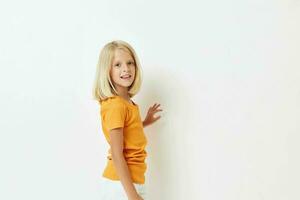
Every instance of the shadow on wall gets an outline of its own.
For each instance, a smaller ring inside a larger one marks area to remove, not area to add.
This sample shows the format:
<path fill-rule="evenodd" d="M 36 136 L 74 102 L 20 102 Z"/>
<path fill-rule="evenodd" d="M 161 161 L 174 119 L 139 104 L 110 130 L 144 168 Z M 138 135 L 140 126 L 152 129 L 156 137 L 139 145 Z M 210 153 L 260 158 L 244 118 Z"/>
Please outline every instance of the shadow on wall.
<path fill-rule="evenodd" d="M 147 72 L 147 76 L 144 76 L 143 85 L 139 94 L 141 105 L 141 117 L 144 118 L 149 107 L 157 103 L 161 104 L 160 107 L 164 111 L 158 112 L 155 116 L 161 116 L 161 118 L 153 124 L 145 128 L 144 131 L 148 140 L 148 144 L 146 148 L 148 155 L 146 161 L 148 165 L 146 176 L 148 199 L 180 199 L 176 193 L 171 194 L 170 191 L 178 191 L 178 181 L 186 176 L 182 173 L 185 170 L 180 169 L 180 163 L 184 158 L 183 151 L 181 150 L 174 151 L 175 148 L 182 146 L 184 128 L 182 121 L 186 121 L 185 111 L 188 109 L 188 86 L 183 74 L 179 71 L 173 68 L 172 70 L 166 68 L 158 67 L 156 70 L 154 66 L 150 69 L 154 71 Z M 178 192 L 180 195 L 182 192 Z"/>

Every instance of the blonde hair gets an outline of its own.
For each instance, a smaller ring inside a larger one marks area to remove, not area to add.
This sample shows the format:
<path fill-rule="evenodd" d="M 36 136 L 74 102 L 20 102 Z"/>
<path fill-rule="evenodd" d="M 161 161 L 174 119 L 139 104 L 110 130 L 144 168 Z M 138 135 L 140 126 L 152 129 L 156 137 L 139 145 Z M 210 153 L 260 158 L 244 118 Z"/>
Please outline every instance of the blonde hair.
<path fill-rule="evenodd" d="M 126 42 L 121 40 L 115 40 L 106 44 L 102 49 L 99 56 L 98 62 L 96 66 L 96 73 L 94 82 L 93 95 L 93 99 L 101 103 L 101 101 L 113 96 L 118 95 L 117 91 L 113 85 L 110 75 L 110 69 L 111 69 L 115 51 L 118 49 L 124 50 L 130 53 L 134 60 L 135 64 L 135 77 L 133 82 L 128 89 L 128 93 L 130 98 L 136 95 L 139 90 L 141 86 L 142 78 L 142 71 L 140 63 L 136 53 L 132 46 Z"/>

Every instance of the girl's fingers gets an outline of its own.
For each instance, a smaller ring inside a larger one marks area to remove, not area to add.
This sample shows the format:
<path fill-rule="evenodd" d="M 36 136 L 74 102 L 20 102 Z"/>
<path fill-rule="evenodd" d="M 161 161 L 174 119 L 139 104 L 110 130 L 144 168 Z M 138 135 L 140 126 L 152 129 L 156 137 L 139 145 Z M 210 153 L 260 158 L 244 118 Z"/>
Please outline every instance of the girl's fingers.
<path fill-rule="evenodd" d="M 160 116 L 159 116 L 154 119 L 155 121 L 159 119 L 160 118 L 162 117 Z"/>
<path fill-rule="evenodd" d="M 157 112 L 162 111 L 162 109 L 157 109 L 159 110 L 154 110 L 148 113 L 152 114 L 155 114 Z"/>
<path fill-rule="evenodd" d="M 161 104 L 157 104 L 155 107 L 155 109 L 159 107 L 160 105 Z"/>
<path fill-rule="evenodd" d="M 152 107 L 151 105 L 151 109 L 155 109 L 157 104 L 155 103 Z"/>
<path fill-rule="evenodd" d="M 152 106 L 151 106 L 149 110 L 153 110 L 154 111 L 161 105 L 156 103 Z M 160 108 L 160 110 L 161 110 L 161 109 Z"/>

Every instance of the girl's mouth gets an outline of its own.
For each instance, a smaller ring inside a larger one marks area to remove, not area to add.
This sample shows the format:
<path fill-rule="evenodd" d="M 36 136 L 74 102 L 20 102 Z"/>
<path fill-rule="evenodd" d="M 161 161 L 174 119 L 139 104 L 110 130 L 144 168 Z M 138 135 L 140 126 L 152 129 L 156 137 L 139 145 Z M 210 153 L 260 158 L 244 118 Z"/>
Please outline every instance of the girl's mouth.
<path fill-rule="evenodd" d="M 131 75 L 127 75 L 125 76 L 121 76 L 121 79 L 127 80 L 131 78 Z"/>

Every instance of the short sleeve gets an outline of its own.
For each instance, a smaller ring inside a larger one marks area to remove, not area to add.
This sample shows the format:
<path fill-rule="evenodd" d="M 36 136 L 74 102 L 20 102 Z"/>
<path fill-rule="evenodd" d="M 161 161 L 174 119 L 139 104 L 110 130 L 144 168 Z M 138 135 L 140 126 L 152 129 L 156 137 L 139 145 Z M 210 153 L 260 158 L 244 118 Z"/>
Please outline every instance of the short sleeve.
<path fill-rule="evenodd" d="M 126 108 L 123 104 L 115 102 L 113 103 L 115 104 L 111 103 L 110 105 L 107 105 L 102 114 L 102 119 L 105 127 L 109 130 L 116 128 L 119 128 L 124 127 L 126 115 Z"/>

